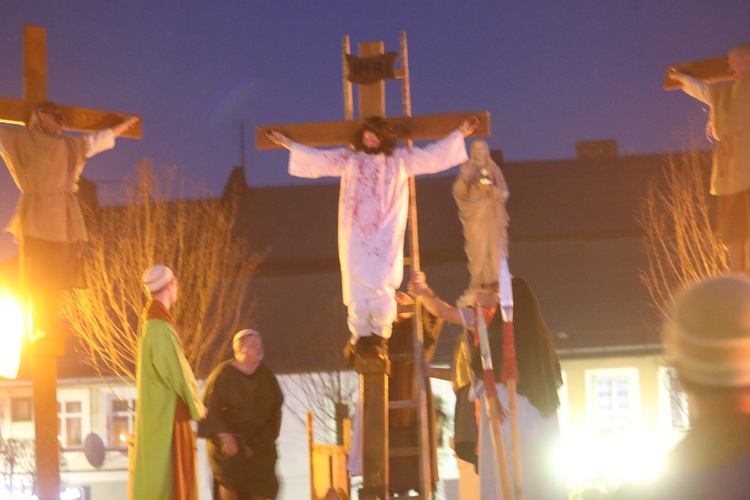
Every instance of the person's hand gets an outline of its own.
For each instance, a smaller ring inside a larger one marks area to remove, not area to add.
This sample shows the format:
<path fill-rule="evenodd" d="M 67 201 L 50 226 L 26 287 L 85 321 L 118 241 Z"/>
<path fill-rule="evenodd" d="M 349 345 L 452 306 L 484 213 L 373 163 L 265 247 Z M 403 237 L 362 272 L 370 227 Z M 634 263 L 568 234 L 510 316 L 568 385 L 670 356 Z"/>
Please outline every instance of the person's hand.
<path fill-rule="evenodd" d="M 133 116 L 123 121 L 125 122 L 123 123 L 126 128 L 134 128 L 139 120 L 138 116 Z"/>
<path fill-rule="evenodd" d="M 684 83 L 687 76 L 686 74 L 680 71 L 676 68 L 671 66 L 668 70 L 668 75 L 669 73 L 670 78 L 682 84 Z"/>
<path fill-rule="evenodd" d="M 232 434 L 228 433 L 219 433 L 218 436 L 220 440 L 221 444 L 221 450 L 223 454 L 229 457 L 234 456 L 238 451 L 238 447 L 237 442 L 235 438 Z"/>
<path fill-rule="evenodd" d="M 417 272 L 412 273 L 409 283 L 407 285 L 407 291 L 413 296 L 418 297 L 432 292 L 426 282 L 426 277 L 424 273 L 420 271 L 415 271 Z"/>
<path fill-rule="evenodd" d="M 123 134 L 127 130 L 132 129 L 136 125 L 139 120 L 138 116 L 132 116 L 125 119 L 117 125 L 112 128 L 114 135 L 118 137 Z"/>
<path fill-rule="evenodd" d="M 265 134 L 267 138 L 276 144 L 289 149 L 291 145 L 291 140 L 279 132 L 275 130 L 270 130 Z"/>
<path fill-rule="evenodd" d="M 479 124 L 479 120 L 476 116 L 472 116 L 472 117 L 466 120 L 459 126 L 458 130 L 464 138 L 470 135 L 478 128 Z"/>

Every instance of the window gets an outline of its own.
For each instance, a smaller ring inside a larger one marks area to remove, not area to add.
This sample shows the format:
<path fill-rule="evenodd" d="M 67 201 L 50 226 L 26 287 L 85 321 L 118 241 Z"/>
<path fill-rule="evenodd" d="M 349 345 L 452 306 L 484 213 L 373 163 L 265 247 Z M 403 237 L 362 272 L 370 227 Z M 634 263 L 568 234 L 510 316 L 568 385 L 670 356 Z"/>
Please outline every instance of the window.
<path fill-rule="evenodd" d="M 107 447 L 127 450 L 129 437 L 135 432 L 135 413 L 137 392 L 133 386 L 121 385 L 102 389 L 101 396 L 103 410 L 100 421 L 101 427 L 104 431 L 104 440 Z"/>
<path fill-rule="evenodd" d="M 82 446 L 83 442 L 82 431 L 82 405 L 80 401 L 63 401 L 58 403 L 59 432 L 58 437 L 63 447 L 77 447 Z"/>
<path fill-rule="evenodd" d="M 668 367 L 659 367 L 659 415 L 661 427 L 665 429 L 678 430 L 684 430 L 689 428 L 690 424 L 689 411 L 687 397 L 685 391 L 674 370 Z"/>
<path fill-rule="evenodd" d="M 125 448 L 128 444 L 128 438 L 134 431 L 134 419 L 135 399 L 127 399 L 123 400 L 112 396 L 108 414 L 108 442 L 109 446 L 120 448 Z"/>
<path fill-rule="evenodd" d="M 592 428 L 600 432 L 629 430 L 636 426 L 639 412 L 638 376 L 637 369 L 612 369 L 608 370 L 591 370 L 587 372 L 587 401 L 588 413 Z"/>
<path fill-rule="evenodd" d="M 84 439 L 89 430 L 89 417 L 88 413 L 89 399 L 88 389 L 60 389 L 58 392 L 58 438 L 63 448 L 75 448 L 82 447 Z"/>
<path fill-rule="evenodd" d="M 33 403 L 31 397 L 14 397 L 11 401 L 11 420 L 14 422 L 30 422 L 33 418 Z"/>

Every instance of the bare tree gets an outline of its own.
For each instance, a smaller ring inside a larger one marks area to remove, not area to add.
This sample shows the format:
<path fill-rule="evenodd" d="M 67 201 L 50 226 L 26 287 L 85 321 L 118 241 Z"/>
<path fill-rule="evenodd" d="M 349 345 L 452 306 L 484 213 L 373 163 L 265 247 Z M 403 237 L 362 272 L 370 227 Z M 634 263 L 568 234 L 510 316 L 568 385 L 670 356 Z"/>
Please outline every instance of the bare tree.
<path fill-rule="evenodd" d="M 321 342 L 316 336 L 317 332 L 329 329 L 331 324 L 340 325 L 346 330 L 346 318 L 345 309 L 341 304 L 341 297 L 333 297 L 328 302 L 327 307 L 321 309 L 320 313 L 311 323 L 311 327 L 305 331 L 306 335 L 290 355 L 299 358 L 298 366 L 311 365 L 311 360 L 315 360 L 315 365 L 327 367 L 324 371 L 300 373 L 286 379 L 289 390 L 285 391 L 287 400 L 286 405 L 292 415 L 304 424 L 306 420 L 306 413 L 311 411 L 319 424 L 314 427 L 316 434 L 329 435 L 333 433 L 336 437 L 336 444 L 343 445 L 343 420 L 352 417 L 358 388 L 358 376 L 345 363 L 343 355 L 343 342 L 340 349 L 319 349 Z"/>
<path fill-rule="evenodd" d="M 28 439 L 4 438 L 0 440 L 0 470 L 3 476 L 6 490 L 10 492 L 17 488 L 28 487 L 33 487 L 36 479 L 36 470 L 34 458 L 35 452 L 34 440 Z"/>
<path fill-rule="evenodd" d="M 672 154 L 667 157 L 662 178 L 651 182 L 642 205 L 640 221 L 646 233 L 646 251 L 648 259 L 648 267 L 642 274 L 642 278 L 647 287 L 656 307 L 663 312 L 671 300 L 673 291 L 707 276 L 724 272 L 727 267 L 725 250 L 723 244 L 711 229 L 709 203 L 704 174 L 708 170 L 707 155 L 694 150 L 685 154 Z"/>
<path fill-rule="evenodd" d="M 119 204 L 98 209 L 89 225 L 91 239 L 87 253 L 86 277 L 88 288 L 77 290 L 69 295 L 62 309 L 79 338 L 85 361 L 97 369 L 101 375 L 114 374 L 127 383 L 133 385 L 141 314 L 146 303 L 146 296 L 141 286 L 141 273 L 154 263 L 164 263 L 173 269 L 180 280 L 181 296 L 173 311 L 180 327 L 180 334 L 186 357 L 199 377 L 205 376 L 218 361 L 223 360 L 231 340 L 231 333 L 247 323 L 252 313 L 251 305 L 245 301 L 247 287 L 260 258 L 250 255 L 233 233 L 237 207 L 237 199 L 197 198 L 195 189 L 189 191 L 184 181 L 177 181 L 174 169 L 169 169 L 161 179 L 155 176 L 148 163 L 144 161 L 139 167 L 136 180 L 127 185 Z"/>

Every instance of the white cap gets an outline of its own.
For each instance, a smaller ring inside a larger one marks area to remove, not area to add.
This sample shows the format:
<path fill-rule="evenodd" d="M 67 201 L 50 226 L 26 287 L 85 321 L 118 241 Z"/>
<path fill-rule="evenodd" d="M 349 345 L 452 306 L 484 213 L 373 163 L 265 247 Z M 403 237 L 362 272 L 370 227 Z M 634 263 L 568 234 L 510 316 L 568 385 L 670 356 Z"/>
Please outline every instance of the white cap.
<path fill-rule="evenodd" d="M 690 287 L 677 296 L 672 315 L 665 324 L 664 335 L 667 359 L 677 368 L 684 379 L 704 386 L 715 387 L 750 387 L 750 280 L 742 276 L 721 276 L 703 281 Z"/>
<path fill-rule="evenodd" d="M 243 329 L 235 334 L 233 340 L 233 344 L 236 343 L 243 338 L 249 336 L 253 335 L 260 336 L 260 334 L 258 331 L 251 329 Z"/>
<path fill-rule="evenodd" d="M 159 291 L 165 287 L 174 279 L 174 275 L 171 269 L 161 264 L 158 264 L 151 267 L 146 271 L 144 273 L 142 277 L 142 281 L 145 287 L 151 294 Z"/>

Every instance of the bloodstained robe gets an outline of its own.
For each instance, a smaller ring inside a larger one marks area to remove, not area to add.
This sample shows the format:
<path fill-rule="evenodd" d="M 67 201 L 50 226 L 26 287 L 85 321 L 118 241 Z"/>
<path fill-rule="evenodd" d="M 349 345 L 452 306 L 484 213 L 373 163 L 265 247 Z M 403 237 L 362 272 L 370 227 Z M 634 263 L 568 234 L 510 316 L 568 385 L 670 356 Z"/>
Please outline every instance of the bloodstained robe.
<path fill-rule="evenodd" d="M 137 392 L 134 453 L 133 462 L 133 480 L 128 492 L 131 500 L 197 500 L 197 480 L 195 460 L 195 438 L 189 420 L 200 420 L 205 407 L 199 398 L 197 382 L 183 352 L 180 340 L 175 329 L 174 321 L 166 308 L 158 301 L 152 300 L 146 312 L 146 320 L 141 334 L 137 364 Z"/>
<path fill-rule="evenodd" d="M 394 293 L 401 283 L 403 276 L 403 247 L 409 200 L 408 187 L 409 176 L 441 172 L 468 160 L 464 139 L 460 132 L 455 131 L 446 137 L 423 148 L 396 148 L 390 157 L 383 154 L 370 155 L 347 148 L 339 148 L 321 151 L 295 143 L 290 147 L 289 174 L 300 177 L 313 178 L 329 176 L 341 176 L 338 219 L 338 244 L 342 281 L 343 303 L 349 307 L 349 325 L 367 323 L 366 319 L 352 320 L 352 304 L 376 302 L 385 298 L 390 302 L 383 315 L 371 310 L 370 314 L 383 329 L 383 337 L 390 337 L 390 327 L 396 312 Z M 356 336 L 362 333 L 352 330 Z"/>
<path fill-rule="evenodd" d="M 278 492 L 279 484 L 275 471 L 277 454 L 275 442 L 280 432 L 282 413 L 283 395 L 275 375 L 267 366 L 261 363 L 252 374 L 246 374 L 234 366 L 231 360 L 218 365 L 207 379 L 204 395 L 204 402 L 208 409 L 207 418 L 199 424 L 199 435 L 206 438 L 210 465 L 216 481 L 226 488 L 237 492 L 240 498 L 248 498 L 253 495 L 274 499 Z M 239 449 L 238 453 L 228 458 L 222 451 L 221 442 L 216 434 L 229 433 L 234 435 Z"/>

